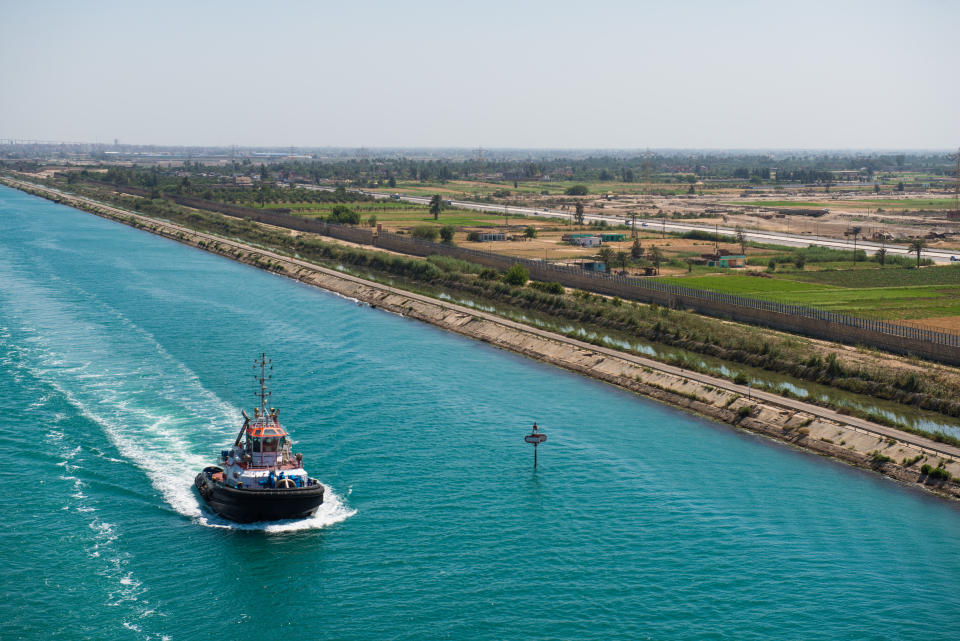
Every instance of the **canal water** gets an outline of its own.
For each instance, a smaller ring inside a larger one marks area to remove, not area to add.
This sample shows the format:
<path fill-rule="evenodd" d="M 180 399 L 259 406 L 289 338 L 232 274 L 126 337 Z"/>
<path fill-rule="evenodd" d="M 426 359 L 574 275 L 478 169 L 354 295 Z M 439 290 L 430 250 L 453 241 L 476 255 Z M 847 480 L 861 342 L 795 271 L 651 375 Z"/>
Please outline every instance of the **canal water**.
<path fill-rule="evenodd" d="M 959 628 L 960 508 L 912 488 L 666 407 L 602 384 L 115 223 L 0 186 L 0 380 L 6 403 L 0 434 L 6 464 L 0 467 L 0 532 L 6 552 L 1 569 L 0 638 L 7 639 L 509 639 L 922 639 L 949 636 Z M 232 440 L 239 427 L 239 409 L 255 404 L 252 361 L 261 350 L 274 358 L 273 398 L 309 471 L 328 486 L 328 499 L 316 517 L 303 521 L 237 527 L 204 510 L 191 486 L 192 476 Z M 524 436 L 535 419 L 549 436 L 535 473 Z"/>

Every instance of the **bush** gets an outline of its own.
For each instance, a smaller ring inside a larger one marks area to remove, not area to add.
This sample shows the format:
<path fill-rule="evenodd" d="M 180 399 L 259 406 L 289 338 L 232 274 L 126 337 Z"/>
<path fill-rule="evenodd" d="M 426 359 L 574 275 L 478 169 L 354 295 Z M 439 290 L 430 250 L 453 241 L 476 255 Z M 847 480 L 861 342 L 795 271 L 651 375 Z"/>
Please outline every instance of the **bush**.
<path fill-rule="evenodd" d="M 478 231 L 470 231 L 467 235 L 467 241 L 472 242 L 480 242 L 481 238 L 481 233 Z"/>
<path fill-rule="evenodd" d="M 495 270 L 487 268 L 482 270 L 479 275 L 480 278 L 484 280 L 494 280 L 498 278 L 498 274 Z"/>
<path fill-rule="evenodd" d="M 735 376 L 733 380 L 736 384 L 744 385 L 749 382 L 749 378 L 742 372 L 738 372 Z"/>
<path fill-rule="evenodd" d="M 735 238 L 729 235 L 719 234 L 703 230 L 690 230 L 677 235 L 681 238 L 731 243 L 737 242 Z"/>
<path fill-rule="evenodd" d="M 530 281 L 529 286 L 535 289 L 554 295 L 563 295 L 565 292 L 563 285 L 557 282 L 548 282 Z"/>
<path fill-rule="evenodd" d="M 777 261 L 773 258 L 771 258 L 768 263 L 767 271 L 770 272 L 775 272 L 777 265 Z"/>
<path fill-rule="evenodd" d="M 485 270 L 482 266 L 468 261 L 441 255 L 435 254 L 427 257 L 427 261 L 446 272 L 456 272 L 476 274 L 480 274 Z"/>
<path fill-rule="evenodd" d="M 537 229 L 532 226 L 527 226 L 524 231 L 524 235 L 528 238 L 536 238 L 537 234 Z"/>
<path fill-rule="evenodd" d="M 584 185 L 573 185 L 565 190 L 565 195 L 576 196 L 582 196 L 588 194 L 588 188 Z"/>
<path fill-rule="evenodd" d="M 414 238 L 434 242 L 438 237 L 439 233 L 436 227 L 431 225 L 417 225 L 411 229 L 411 234 Z"/>
<path fill-rule="evenodd" d="M 924 464 L 920 470 L 922 475 L 926 475 L 929 479 L 940 480 L 950 480 L 952 474 L 942 467 L 934 467 L 928 464 Z"/>
<path fill-rule="evenodd" d="M 885 255 L 884 264 L 888 265 L 908 268 L 912 268 L 916 266 L 916 261 L 915 254 L 911 255 L 901 255 L 888 253 Z M 933 265 L 934 261 L 927 258 L 921 258 L 921 266 Z M 879 258 L 876 254 L 869 257 L 868 261 L 875 262 L 879 262 Z"/>
<path fill-rule="evenodd" d="M 360 221 L 358 213 L 343 205 L 335 205 L 331 210 L 327 220 L 331 222 L 343 224 L 359 224 Z"/>
<path fill-rule="evenodd" d="M 504 282 L 510 285 L 522 286 L 526 284 L 529 279 L 529 271 L 519 263 L 514 263 L 507 271 L 504 275 Z"/>
<path fill-rule="evenodd" d="M 952 475 L 945 468 L 941 467 L 936 467 L 929 475 L 929 477 L 935 479 L 940 479 L 946 481 L 950 480 Z"/>
<path fill-rule="evenodd" d="M 377 216 L 375 215 L 371 215 L 368 219 L 368 225 L 371 227 L 376 227 L 377 223 Z"/>
<path fill-rule="evenodd" d="M 778 264 L 797 264 L 798 258 L 801 255 L 804 265 L 810 263 L 841 262 L 852 261 L 852 251 L 813 246 L 809 246 L 806 248 L 797 250 L 793 252 L 778 254 L 769 259 Z M 766 258 L 760 257 L 753 257 L 746 260 L 749 265 L 763 265 Z M 857 262 L 864 262 L 868 260 L 865 250 L 857 249 Z"/>
<path fill-rule="evenodd" d="M 440 228 L 439 234 L 443 242 L 447 244 L 453 244 L 453 239 L 455 231 L 454 226 L 450 225 L 445 225 Z"/>
<path fill-rule="evenodd" d="M 741 419 L 748 417 L 752 415 L 753 409 L 751 406 L 745 406 L 747 405 L 739 407 L 738 414 Z"/>

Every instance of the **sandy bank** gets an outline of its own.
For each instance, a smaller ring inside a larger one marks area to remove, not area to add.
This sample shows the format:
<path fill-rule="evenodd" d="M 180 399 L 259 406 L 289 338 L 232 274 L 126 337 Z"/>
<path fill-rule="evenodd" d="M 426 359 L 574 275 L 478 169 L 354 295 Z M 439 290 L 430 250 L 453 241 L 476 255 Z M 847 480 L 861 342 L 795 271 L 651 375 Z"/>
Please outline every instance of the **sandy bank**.
<path fill-rule="evenodd" d="M 919 472 L 922 465 L 936 466 L 942 462 L 955 478 L 960 477 L 960 449 L 793 399 L 783 398 L 767 392 L 752 391 L 732 382 L 587 343 L 504 319 L 487 313 L 386 286 L 278 254 L 136 214 L 84 198 L 19 181 L 1 179 L 6 184 L 251 265 L 256 266 L 409 317 L 622 387 L 643 395 L 826 456 L 872 470 L 943 495 L 960 498 L 960 483 L 934 481 Z"/>

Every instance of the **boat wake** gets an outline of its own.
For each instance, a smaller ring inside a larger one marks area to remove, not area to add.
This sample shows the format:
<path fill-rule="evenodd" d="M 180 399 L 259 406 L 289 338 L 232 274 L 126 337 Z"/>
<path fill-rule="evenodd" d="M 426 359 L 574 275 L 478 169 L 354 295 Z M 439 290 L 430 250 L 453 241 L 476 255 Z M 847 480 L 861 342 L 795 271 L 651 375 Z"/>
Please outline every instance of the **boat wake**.
<path fill-rule="evenodd" d="M 235 527 L 206 511 L 192 487 L 195 474 L 210 462 L 210 453 L 234 438 L 240 411 L 205 387 L 194 372 L 162 346 L 151 333 L 96 296 L 75 287 L 70 290 L 71 297 L 81 297 L 82 304 L 68 298 L 47 283 L 39 284 L 23 278 L 9 278 L 10 291 L 0 292 L 0 302 L 8 302 L 2 341 L 8 363 L 56 391 L 85 418 L 95 423 L 123 458 L 141 470 L 166 504 L 176 512 L 211 527 Z M 289 531 L 323 527 L 344 520 L 354 513 L 328 488 L 330 498 L 311 519 L 244 528 Z M 9 265 L 0 259 L 0 277 L 6 274 Z"/>

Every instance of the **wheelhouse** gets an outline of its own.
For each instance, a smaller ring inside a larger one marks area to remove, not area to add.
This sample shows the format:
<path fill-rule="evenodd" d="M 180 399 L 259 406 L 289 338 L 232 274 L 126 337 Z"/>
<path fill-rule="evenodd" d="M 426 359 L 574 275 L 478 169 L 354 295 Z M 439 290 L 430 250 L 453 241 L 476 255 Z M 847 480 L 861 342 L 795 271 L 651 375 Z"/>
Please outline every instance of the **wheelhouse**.
<path fill-rule="evenodd" d="M 258 421 L 250 424 L 246 430 L 246 436 L 244 449 L 246 453 L 250 455 L 252 466 L 257 467 L 269 467 L 276 466 L 289 441 L 287 433 L 277 421 L 271 415 L 272 422 Z"/>

